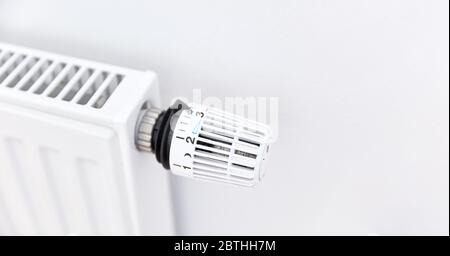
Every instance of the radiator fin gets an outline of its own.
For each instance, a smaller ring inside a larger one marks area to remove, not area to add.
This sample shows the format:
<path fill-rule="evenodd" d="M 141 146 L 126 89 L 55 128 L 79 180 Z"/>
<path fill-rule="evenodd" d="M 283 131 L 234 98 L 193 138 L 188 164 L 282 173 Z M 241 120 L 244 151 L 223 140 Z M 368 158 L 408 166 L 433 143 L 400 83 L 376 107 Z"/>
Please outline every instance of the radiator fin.
<path fill-rule="evenodd" d="M 51 57 L 32 55 L 16 51 L 5 49 L 0 49 L 0 87 L 4 87 L 17 90 L 52 99 L 89 107 L 96 109 L 101 109 L 107 102 L 121 82 L 124 78 L 124 75 L 113 72 L 59 60 Z"/>

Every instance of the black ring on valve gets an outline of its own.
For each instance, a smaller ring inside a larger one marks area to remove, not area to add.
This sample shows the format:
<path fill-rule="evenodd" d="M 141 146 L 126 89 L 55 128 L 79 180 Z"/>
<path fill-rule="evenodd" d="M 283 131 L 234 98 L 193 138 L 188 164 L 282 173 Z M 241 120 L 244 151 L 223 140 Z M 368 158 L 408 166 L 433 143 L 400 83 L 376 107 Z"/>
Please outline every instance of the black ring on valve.
<path fill-rule="evenodd" d="M 179 115 L 174 115 L 179 111 L 180 111 L 189 107 L 186 104 L 180 101 L 177 101 L 169 108 L 165 111 L 161 112 L 156 121 L 152 132 L 151 143 L 151 148 L 155 154 L 158 162 L 162 164 L 165 169 L 170 169 L 170 160 L 169 162 L 170 154 L 170 148 L 173 134 L 173 130 L 171 127 L 171 123 L 176 124 Z"/>

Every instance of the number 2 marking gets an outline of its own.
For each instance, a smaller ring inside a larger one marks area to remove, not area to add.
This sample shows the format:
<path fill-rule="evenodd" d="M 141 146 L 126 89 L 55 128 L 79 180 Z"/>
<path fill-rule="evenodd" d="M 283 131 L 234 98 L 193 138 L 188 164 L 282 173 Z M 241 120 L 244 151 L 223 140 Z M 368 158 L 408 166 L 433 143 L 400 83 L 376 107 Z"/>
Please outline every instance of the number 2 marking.
<path fill-rule="evenodd" d="M 195 138 L 187 137 L 186 138 L 186 142 L 189 143 L 194 144 L 195 142 Z"/>

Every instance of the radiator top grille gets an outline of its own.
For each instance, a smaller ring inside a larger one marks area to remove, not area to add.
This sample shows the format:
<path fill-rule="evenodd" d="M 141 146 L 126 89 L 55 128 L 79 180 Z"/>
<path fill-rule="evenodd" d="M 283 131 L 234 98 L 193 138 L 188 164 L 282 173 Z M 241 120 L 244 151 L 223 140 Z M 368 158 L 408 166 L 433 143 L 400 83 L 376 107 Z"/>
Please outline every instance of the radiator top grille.
<path fill-rule="evenodd" d="M 109 71 L 56 59 L 57 58 L 47 57 L 40 54 L 32 54 L 6 49 L 0 49 L 0 88 L 4 87 L 23 92 L 80 105 L 91 107 L 97 109 L 101 109 L 105 104 L 119 85 L 123 79 L 124 75 Z"/>

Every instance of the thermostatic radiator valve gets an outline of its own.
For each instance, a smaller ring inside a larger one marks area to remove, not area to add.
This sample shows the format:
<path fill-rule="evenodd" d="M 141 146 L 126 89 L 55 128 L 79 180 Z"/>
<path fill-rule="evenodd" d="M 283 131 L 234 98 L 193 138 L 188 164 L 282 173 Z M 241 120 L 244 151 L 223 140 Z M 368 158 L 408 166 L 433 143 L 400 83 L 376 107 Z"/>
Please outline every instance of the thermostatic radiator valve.
<path fill-rule="evenodd" d="M 198 179 L 248 186 L 252 186 L 259 182 L 264 175 L 266 157 L 269 150 L 270 127 L 214 108 L 194 104 L 190 106 L 178 100 L 174 105 L 166 110 L 162 110 L 149 106 L 143 110 L 137 124 L 136 139 L 136 146 L 140 151 L 154 153 L 158 162 L 166 169 L 170 170 L 173 174 Z"/>

